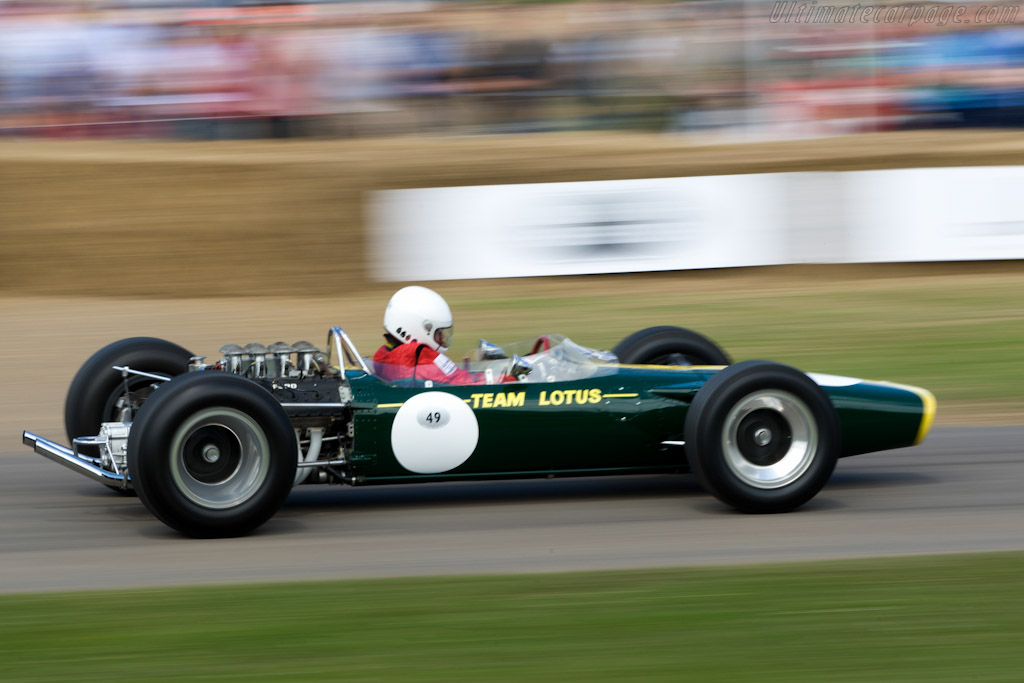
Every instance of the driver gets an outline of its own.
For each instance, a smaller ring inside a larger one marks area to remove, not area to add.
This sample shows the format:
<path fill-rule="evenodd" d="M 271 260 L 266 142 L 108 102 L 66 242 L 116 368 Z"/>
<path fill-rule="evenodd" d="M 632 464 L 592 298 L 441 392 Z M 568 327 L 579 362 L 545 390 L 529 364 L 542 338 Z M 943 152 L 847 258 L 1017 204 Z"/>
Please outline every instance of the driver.
<path fill-rule="evenodd" d="M 407 379 L 424 380 L 446 384 L 486 384 L 486 375 L 459 368 L 444 352 L 450 347 L 453 334 L 453 316 L 448 305 L 442 297 L 432 290 L 419 286 L 409 286 L 399 290 L 391 298 L 384 313 L 385 344 L 380 347 L 373 357 L 377 375 L 388 381 Z M 498 382 L 517 382 L 516 376 L 502 375 Z"/>

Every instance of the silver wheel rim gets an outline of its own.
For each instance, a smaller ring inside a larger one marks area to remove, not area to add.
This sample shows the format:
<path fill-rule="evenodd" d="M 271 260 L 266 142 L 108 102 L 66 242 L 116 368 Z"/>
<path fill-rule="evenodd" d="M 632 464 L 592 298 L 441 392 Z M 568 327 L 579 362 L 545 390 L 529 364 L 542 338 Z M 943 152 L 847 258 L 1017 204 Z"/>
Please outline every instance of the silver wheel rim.
<path fill-rule="evenodd" d="M 171 442 L 171 476 L 178 490 L 194 504 L 211 509 L 226 509 L 239 505 L 253 496 L 266 478 L 270 462 L 270 448 L 264 431 L 252 417 L 234 408 L 218 407 L 203 410 L 191 415 L 175 432 Z"/>
<path fill-rule="evenodd" d="M 816 456 L 819 443 L 818 428 L 812 412 L 804 402 L 793 394 L 779 390 L 765 390 L 749 394 L 736 403 L 725 418 L 722 442 L 726 465 L 744 484 L 760 489 L 777 489 L 798 480 L 810 467 Z"/>

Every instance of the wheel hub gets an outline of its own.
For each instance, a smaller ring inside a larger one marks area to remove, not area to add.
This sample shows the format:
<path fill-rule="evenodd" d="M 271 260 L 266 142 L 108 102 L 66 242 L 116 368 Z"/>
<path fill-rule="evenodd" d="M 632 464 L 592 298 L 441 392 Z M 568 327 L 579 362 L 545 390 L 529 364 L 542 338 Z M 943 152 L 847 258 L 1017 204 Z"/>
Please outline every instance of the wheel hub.
<path fill-rule="evenodd" d="M 737 430 L 737 445 L 742 456 L 752 464 L 763 467 L 773 465 L 780 461 L 789 450 L 792 439 L 792 432 L 788 423 L 780 413 L 772 409 L 762 408 L 747 414 L 741 421 Z"/>
<path fill-rule="evenodd" d="M 266 433 L 253 416 L 236 408 L 224 406 L 214 406 L 197 411 L 183 420 L 170 439 L 170 474 L 176 490 L 193 504 L 208 509 L 231 509 L 256 495 L 266 482 L 271 465 L 271 450 Z"/>
<path fill-rule="evenodd" d="M 183 450 L 183 459 L 186 472 L 197 481 L 207 484 L 214 484 L 226 481 L 237 469 L 241 460 L 241 445 L 237 437 L 231 430 L 219 425 L 207 425 L 196 430 L 186 439 Z"/>
<path fill-rule="evenodd" d="M 813 463 L 818 446 L 818 433 L 812 412 L 805 403 L 794 395 L 781 390 L 762 390 L 754 392 L 739 400 L 725 418 L 722 445 L 727 465 L 744 484 L 761 489 L 772 489 L 784 486 L 798 479 Z"/>

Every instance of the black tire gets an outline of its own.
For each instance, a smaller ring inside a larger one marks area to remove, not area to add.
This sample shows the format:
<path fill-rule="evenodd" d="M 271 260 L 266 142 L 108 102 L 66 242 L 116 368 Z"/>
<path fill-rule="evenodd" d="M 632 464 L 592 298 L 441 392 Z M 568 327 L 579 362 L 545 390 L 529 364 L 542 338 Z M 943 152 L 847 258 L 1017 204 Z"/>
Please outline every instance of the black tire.
<path fill-rule="evenodd" d="M 691 330 L 670 326 L 657 326 L 638 331 L 621 341 L 613 351 L 621 364 L 670 365 L 729 365 L 731 361 L 728 355 L 711 340 Z"/>
<path fill-rule="evenodd" d="M 685 450 L 690 467 L 702 485 L 723 502 L 741 511 L 751 513 L 774 513 L 791 511 L 806 503 L 822 489 L 834 470 L 841 446 L 840 426 L 836 411 L 826 393 L 805 374 L 789 366 L 765 361 L 744 361 L 719 371 L 701 387 L 689 409 L 685 423 Z"/>
<path fill-rule="evenodd" d="M 275 398 L 257 384 L 239 376 L 215 372 L 198 372 L 179 377 L 160 387 L 141 407 L 128 439 L 128 469 L 139 498 L 156 517 L 180 533 L 197 538 L 231 537 L 247 534 L 266 522 L 279 508 L 291 490 L 296 472 L 298 453 L 297 440 L 289 419 Z"/>
<path fill-rule="evenodd" d="M 125 339 L 109 344 L 92 355 L 81 367 L 72 381 L 67 394 L 64 411 L 65 426 L 69 440 L 76 437 L 97 435 L 102 423 L 118 421 L 125 398 L 136 408 L 149 396 L 154 380 L 136 376 L 128 377 L 128 397 L 125 393 L 125 380 L 112 366 L 127 366 L 140 371 L 172 377 L 186 373 L 192 354 L 187 350 L 166 340 L 144 337 Z M 99 454 L 95 447 L 82 447 L 81 452 L 90 455 Z"/>

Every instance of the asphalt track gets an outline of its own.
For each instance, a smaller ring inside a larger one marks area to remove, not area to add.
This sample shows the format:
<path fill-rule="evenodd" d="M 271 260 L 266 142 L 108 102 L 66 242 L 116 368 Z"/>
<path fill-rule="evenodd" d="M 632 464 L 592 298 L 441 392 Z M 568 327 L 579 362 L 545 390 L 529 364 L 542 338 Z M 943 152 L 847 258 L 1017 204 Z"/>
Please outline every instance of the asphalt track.
<path fill-rule="evenodd" d="M 355 488 L 310 486 L 297 488 L 277 516 L 255 534 L 246 538 L 202 541 L 180 537 L 149 515 L 137 498 L 117 494 L 26 450 L 0 455 L 0 589 L 1 593 L 212 583 L 398 576 L 536 572 L 795 561 L 815 559 L 1024 549 L 1024 427 L 938 428 L 921 447 L 842 459 L 828 487 L 800 511 L 784 515 L 756 516 L 734 513 L 700 490 L 692 477 L 684 475 L 544 480 Z"/>

